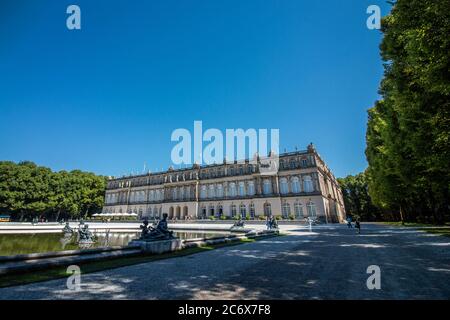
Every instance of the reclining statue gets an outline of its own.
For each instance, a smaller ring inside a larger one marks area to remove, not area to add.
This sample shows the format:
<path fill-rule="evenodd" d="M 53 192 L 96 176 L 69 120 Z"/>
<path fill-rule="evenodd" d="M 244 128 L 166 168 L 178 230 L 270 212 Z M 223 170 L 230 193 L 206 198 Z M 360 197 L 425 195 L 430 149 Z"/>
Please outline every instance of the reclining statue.
<path fill-rule="evenodd" d="M 139 226 L 142 230 L 140 240 L 150 241 L 165 240 L 174 239 L 173 232 L 168 229 L 167 218 L 168 217 L 167 213 L 164 213 L 162 218 L 155 227 L 150 225 L 147 219 L 143 221 L 143 225 Z"/>
<path fill-rule="evenodd" d="M 243 227 L 245 226 L 245 222 L 241 219 L 243 218 L 241 218 L 235 222 L 232 227 Z"/>

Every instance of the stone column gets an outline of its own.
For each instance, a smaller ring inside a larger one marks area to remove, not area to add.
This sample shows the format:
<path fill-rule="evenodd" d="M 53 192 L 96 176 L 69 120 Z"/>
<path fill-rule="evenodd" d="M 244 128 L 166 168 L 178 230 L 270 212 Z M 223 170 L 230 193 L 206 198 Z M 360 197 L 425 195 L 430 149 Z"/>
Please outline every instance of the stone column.
<path fill-rule="evenodd" d="M 261 178 L 259 175 L 255 180 L 254 178 L 255 189 L 256 195 L 261 195 L 262 193 L 261 182 Z"/>
<path fill-rule="evenodd" d="M 228 183 L 226 180 L 223 184 L 223 190 L 224 198 L 228 198 Z"/>
<path fill-rule="evenodd" d="M 200 200 L 199 199 L 199 184 L 197 181 L 193 187 L 194 195 L 195 202 L 196 201 Z"/>
<path fill-rule="evenodd" d="M 272 180 L 272 189 L 273 193 L 277 195 L 278 193 L 279 195 L 279 189 L 278 185 L 279 181 L 278 180 L 278 176 L 273 176 L 271 180 Z"/>

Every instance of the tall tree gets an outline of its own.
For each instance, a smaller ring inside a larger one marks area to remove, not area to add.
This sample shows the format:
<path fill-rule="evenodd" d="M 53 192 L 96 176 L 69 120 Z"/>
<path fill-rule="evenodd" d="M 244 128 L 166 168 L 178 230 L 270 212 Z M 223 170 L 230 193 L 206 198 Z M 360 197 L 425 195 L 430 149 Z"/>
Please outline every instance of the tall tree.
<path fill-rule="evenodd" d="M 354 176 L 350 175 L 344 178 L 339 178 L 338 181 L 342 191 L 347 214 L 354 217 L 358 216 L 364 221 L 377 221 L 382 219 L 381 212 L 372 202 L 372 200 L 368 192 L 368 186 L 365 172 Z"/>
<path fill-rule="evenodd" d="M 83 217 L 102 210 L 106 181 L 105 177 L 77 170 L 69 172 L 64 171 L 54 172 L 47 168 L 38 166 L 31 162 L 22 162 L 18 164 L 11 162 L 0 162 L 0 211 L 10 213 L 14 219 L 21 220 L 44 216 L 49 219 L 72 218 Z"/>
<path fill-rule="evenodd" d="M 385 71 L 380 90 L 382 97 L 369 112 L 366 155 L 369 165 L 368 172 L 369 191 L 375 203 L 384 207 L 398 208 L 402 220 L 415 220 L 418 216 L 431 215 L 435 223 L 443 223 L 449 210 L 450 150 L 450 0 L 399 0 L 394 3 L 391 13 L 383 19 L 382 30 L 384 37 L 380 47 L 382 57 L 385 62 Z"/>

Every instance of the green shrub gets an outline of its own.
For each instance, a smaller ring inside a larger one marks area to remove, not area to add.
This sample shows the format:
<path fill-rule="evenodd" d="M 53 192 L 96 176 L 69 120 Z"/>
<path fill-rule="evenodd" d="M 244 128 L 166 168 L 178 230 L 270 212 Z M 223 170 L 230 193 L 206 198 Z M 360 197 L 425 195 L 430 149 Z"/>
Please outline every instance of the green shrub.
<path fill-rule="evenodd" d="M 282 216 L 280 215 L 275 215 L 275 219 L 278 220 L 282 220 Z"/>
<path fill-rule="evenodd" d="M 292 220 L 296 219 L 295 218 L 295 216 L 293 215 L 289 215 L 289 219 Z"/>
<path fill-rule="evenodd" d="M 213 216 L 209 216 L 209 220 L 215 220 L 215 217 Z"/>

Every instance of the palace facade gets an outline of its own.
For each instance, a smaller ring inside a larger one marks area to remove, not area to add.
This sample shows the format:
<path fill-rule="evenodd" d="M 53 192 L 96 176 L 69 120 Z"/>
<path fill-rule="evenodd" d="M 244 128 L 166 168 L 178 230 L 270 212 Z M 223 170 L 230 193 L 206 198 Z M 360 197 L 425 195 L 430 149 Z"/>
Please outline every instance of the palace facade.
<path fill-rule="evenodd" d="M 264 161 L 257 156 L 252 160 L 229 163 L 225 161 L 221 164 L 201 166 L 195 164 L 189 168 L 176 170 L 171 167 L 167 171 L 119 178 L 111 178 L 107 184 L 103 213 L 136 213 L 141 217 L 156 218 L 167 212 L 170 219 L 205 219 L 213 216 L 217 218 L 241 216 L 253 219 L 261 216 L 280 215 L 286 218 L 303 219 L 307 217 L 314 217 L 326 223 L 341 222 L 345 219 L 345 211 L 342 193 L 334 176 L 316 151 L 311 143 L 306 150 L 280 154 L 277 163 L 277 170 L 270 174 L 265 171 Z"/>

